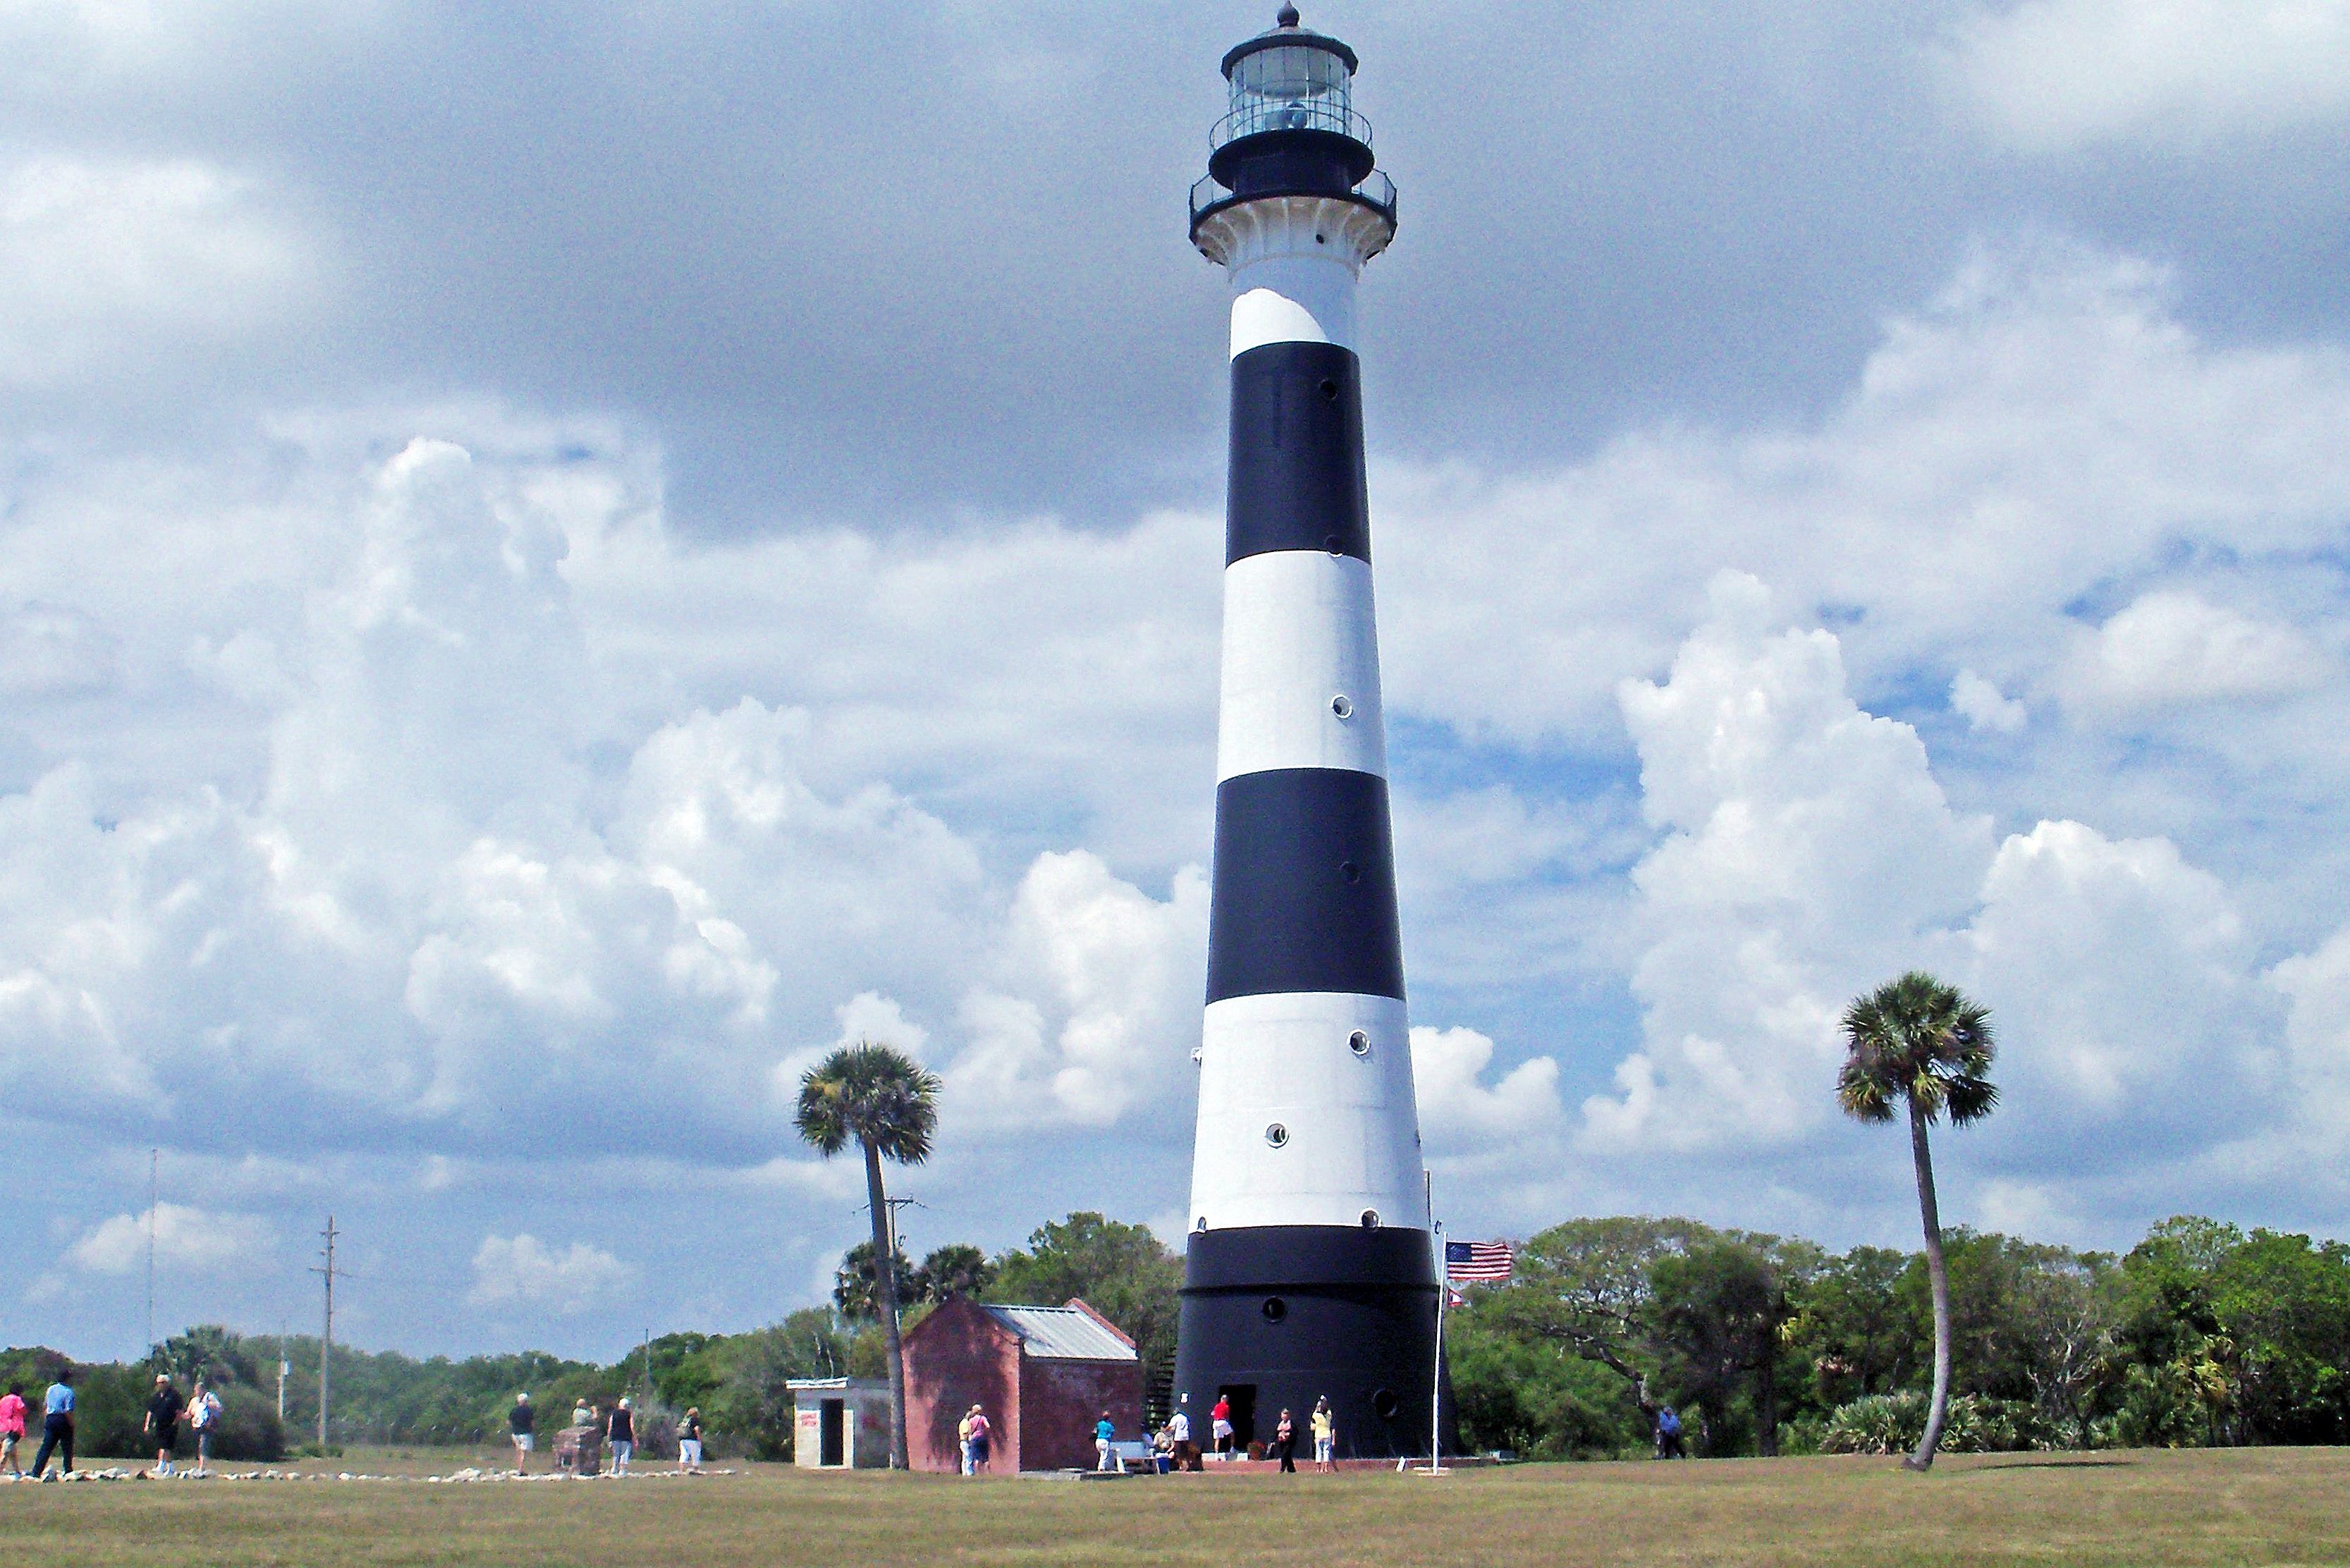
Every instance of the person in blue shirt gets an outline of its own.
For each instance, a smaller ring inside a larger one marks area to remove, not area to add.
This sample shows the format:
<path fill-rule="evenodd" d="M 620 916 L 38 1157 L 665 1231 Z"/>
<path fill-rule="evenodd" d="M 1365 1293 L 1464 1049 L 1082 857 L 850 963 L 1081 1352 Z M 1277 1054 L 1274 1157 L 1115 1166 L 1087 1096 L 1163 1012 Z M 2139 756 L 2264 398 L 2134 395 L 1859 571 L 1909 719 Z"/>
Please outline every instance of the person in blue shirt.
<path fill-rule="evenodd" d="M 1657 1417 L 1657 1459 L 1686 1459 L 1683 1444 L 1683 1425 L 1676 1411 L 1669 1405 L 1659 1408 Z"/>
<path fill-rule="evenodd" d="M 1114 1469 L 1113 1446 L 1115 1439 L 1115 1427 L 1108 1411 L 1105 1408 L 1097 1423 L 1095 1430 L 1099 1470 L 1107 1472 Z M 1115 1468 L 1123 1474 L 1122 1461 L 1115 1462 Z"/>
<path fill-rule="evenodd" d="M 47 1390 L 43 1438 L 32 1472 L 36 1477 L 46 1480 L 47 1464 L 52 1449 L 61 1450 L 63 1473 L 72 1474 L 76 1397 L 72 1384 L 73 1373 L 69 1366 L 58 1372 L 57 1380 Z"/>

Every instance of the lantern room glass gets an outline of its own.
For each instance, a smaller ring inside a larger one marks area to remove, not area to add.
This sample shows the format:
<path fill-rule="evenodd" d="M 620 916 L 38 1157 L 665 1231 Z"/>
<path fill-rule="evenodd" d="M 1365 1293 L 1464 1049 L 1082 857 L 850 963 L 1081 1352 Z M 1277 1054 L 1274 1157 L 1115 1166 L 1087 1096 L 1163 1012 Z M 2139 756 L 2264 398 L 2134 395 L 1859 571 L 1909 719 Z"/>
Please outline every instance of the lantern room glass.
<path fill-rule="evenodd" d="M 1257 49 L 1233 62 L 1230 84 L 1230 114 L 1219 130 L 1218 143 L 1267 131 L 1313 130 L 1358 136 L 1360 122 L 1351 109 L 1351 75 L 1343 57 L 1329 49 L 1298 43 Z"/>

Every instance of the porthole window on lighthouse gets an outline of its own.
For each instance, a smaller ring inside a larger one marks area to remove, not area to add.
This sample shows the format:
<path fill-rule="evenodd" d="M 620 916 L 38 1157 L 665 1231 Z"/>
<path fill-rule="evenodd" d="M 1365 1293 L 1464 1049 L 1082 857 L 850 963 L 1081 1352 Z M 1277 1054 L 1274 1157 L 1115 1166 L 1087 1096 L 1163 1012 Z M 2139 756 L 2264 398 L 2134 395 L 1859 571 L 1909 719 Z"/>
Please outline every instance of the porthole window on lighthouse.
<path fill-rule="evenodd" d="M 1367 1033 L 1362 1031 L 1356 1031 L 1349 1035 L 1348 1042 L 1349 1049 L 1357 1057 L 1367 1057 L 1371 1050 L 1371 1043 Z"/>
<path fill-rule="evenodd" d="M 1289 1140 L 1289 1131 L 1283 1124 L 1275 1123 L 1267 1127 L 1264 1136 L 1269 1146 L 1274 1148 L 1284 1147 Z"/>
<path fill-rule="evenodd" d="M 1342 721 L 1350 719 L 1354 711 L 1354 706 L 1350 699 L 1342 693 L 1332 698 L 1331 709 L 1335 715 Z"/>
<path fill-rule="evenodd" d="M 1358 883 L 1361 877 L 1361 869 L 1354 862 L 1345 862 L 1340 866 L 1339 870 L 1343 880 L 1351 885 Z"/>

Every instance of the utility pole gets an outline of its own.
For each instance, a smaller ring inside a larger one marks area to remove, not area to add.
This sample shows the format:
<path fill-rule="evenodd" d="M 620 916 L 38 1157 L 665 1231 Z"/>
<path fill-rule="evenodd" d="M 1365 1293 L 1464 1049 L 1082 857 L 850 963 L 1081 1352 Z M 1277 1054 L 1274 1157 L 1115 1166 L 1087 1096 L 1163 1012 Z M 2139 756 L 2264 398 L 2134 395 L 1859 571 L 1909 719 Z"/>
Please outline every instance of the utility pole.
<path fill-rule="evenodd" d="M 155 1292 L 156 1235 L 158 1220 L 160 1148 L 151 1148 L 151 1186 L 148 1224 L 146 1284 L 146 1322 L 147 1340 L 151 1351 L 157 1342 L 155 1335 Z"/>
<path fill-rule="evenodd" d="M 884 1199 L 888 1210 L 887 1228 L 890 1257 L 889 1262 L 893 1268 L 895 1260 L 902 1248 L 898 1228 L 898 1210 L 907 1206 L 926 1207 L 911 1197 L 899 1197 Z"/>
<path fill-rule="evenodd" d="M 329 1214 L 324 1233 L 323 1266 L 310 1270 L 324 1278 L 324 1321 L 318 1384 L 318 1443 L 322 1452 L 327 1448 L 328 1428 L 329 1366 L 333 1342 L 335 1254 L 338 1233 L 333 1216 Z"/>

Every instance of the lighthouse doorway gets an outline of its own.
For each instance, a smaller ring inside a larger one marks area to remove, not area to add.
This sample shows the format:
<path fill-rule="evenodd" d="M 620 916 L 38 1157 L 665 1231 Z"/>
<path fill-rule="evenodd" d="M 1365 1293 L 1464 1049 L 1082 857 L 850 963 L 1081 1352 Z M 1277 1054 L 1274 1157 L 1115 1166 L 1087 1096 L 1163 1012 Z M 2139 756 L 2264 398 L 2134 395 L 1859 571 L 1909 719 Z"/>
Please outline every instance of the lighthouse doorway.
<path fill-rule="evenodd" d="M 1219 1394 L 1229 1404 L 1235 1449 L 1243 1453 L 1255 1436 L 1254 1413 L 1257 1386 L 1253 1384 L 1221 1385 Z"/>

